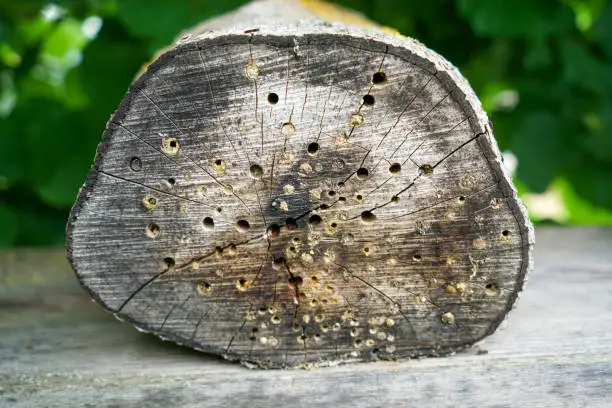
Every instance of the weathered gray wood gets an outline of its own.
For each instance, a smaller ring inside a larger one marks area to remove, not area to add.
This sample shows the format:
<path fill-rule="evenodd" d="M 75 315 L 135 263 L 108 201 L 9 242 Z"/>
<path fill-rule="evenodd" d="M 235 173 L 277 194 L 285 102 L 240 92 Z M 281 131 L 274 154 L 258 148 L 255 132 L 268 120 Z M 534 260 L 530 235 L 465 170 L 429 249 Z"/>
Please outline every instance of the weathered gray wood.
<path fill-rule="evenodd" d="M 378 31 L 326 22 L 296 2 L 258 1 L 236 13 L 197 27 L 157 60 L 136 81 L 106 128 L 93 168 L 73 210 L 68 227 L 68 254 L 79 279 L 97 302 L 139 329 L 202 350 L 263 367 L 332 365 L 343 362 L 445 355 L 472 344 L 494 332 L 514 303 L 531 263 L 532 229 L 506 172 L 486 117 L 473 91 L 452 65 L 417 42 Z"/>
<path fill-rule="evenodd" d="M 253 370 L 161 341 L 117 321 L 90 301 L 77 284 L 61 251 L 34 251 L 0 252 L 0 406 L 14 407 L 203 407 L 369 407 L 610 407 L 612 393 L 612 229 L 553 229 L 539 229 L 535 270 L 507 326 L 476 347 L 447 358 L 375 363 L 310 370 L 261 371 Z"/>

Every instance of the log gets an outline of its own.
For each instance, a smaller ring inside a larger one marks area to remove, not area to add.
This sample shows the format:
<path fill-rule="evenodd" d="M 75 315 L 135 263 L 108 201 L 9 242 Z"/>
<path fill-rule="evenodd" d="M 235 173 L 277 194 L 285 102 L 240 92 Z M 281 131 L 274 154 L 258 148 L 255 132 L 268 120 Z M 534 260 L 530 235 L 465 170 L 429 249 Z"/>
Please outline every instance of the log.
<path fill-rule="evenodd" d="M 513 305 L 532 264 L 533 229 L 502 162 L 488 119 L 469 84 L 450 63 L 415 40 L 392 34 L 353 13 L 314 1 L 261 0 L 194 28 L 154 61 L 132 85 L 106 127 L 93 166 L 73 208 L 67 228 L 69 259 L 81 284 L 99 304 L 138 329 L 193 348 L 262 368 L 326 366 L 341 363 L 446 355 L 472 345 L 495 331 Z"/>

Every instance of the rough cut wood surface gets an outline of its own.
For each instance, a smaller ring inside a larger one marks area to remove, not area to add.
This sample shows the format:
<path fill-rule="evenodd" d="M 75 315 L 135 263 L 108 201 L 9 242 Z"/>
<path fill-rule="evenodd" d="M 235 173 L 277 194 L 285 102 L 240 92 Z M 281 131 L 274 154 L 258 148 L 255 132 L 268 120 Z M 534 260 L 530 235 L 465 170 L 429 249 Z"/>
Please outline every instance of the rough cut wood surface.
<path fill-rule="evenodd" d="M 505 326 L 476 347 L 449 357 L 398 362 L 377 362 L 309 370 L 249 370 L 239 365 L 160 340 L 119 322 L 92 302 L 78 286 L 61 250 L 0 252 L 0 406 L 13 408 L 38 407 L 199 407 L 213 408 L 298 407 L 316 408 L 345 407 L 452 407 L 587 408 L 610 407 L 612 393 L 612 229 L 539 229 L 535 268 L 516 308 Z"/>
<path fill-rule="evenodd" d="M 531 263 L 532 228 L 504 169 L 488 120 L 471 88 L 452 65 L 414 40 L 323 21 L 296 2 L 257 1 L 238 12 L 198 27 L 153 63 L 132 86 L 108 124 L 92 170 L 72 212 L 68 228 L 69 257 L 81 283 L 98 303 L 143 330 L 197 349 L 267 368 L 320 365 L 448 354 L 478 341 L 496 330 L 515 301 Z"/>

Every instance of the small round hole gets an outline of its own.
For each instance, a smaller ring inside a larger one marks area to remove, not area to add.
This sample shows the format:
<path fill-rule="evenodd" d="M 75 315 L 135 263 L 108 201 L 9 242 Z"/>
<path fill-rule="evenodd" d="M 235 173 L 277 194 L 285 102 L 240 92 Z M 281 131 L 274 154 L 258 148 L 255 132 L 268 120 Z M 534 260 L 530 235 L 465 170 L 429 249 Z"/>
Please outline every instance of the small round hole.
<path fill-rule="evenodd" d="M 142 162 L 140 158 L 136 157 L 134 157 L 130 160 L 130 164 L 129 164 L 132 171 L 137 172 L 141 171 L 143 166 L 142 167 Z"/>
<path fill-rule="evenodd" d="M 279 101 L 279 96 L 275 93 L 269 93 L 267 99 L 269 103 L 273 105 L 278 103 Z"/>
<path fill-rule="evenodd" d="M 358 178 L 363 179 L 367 178 L 369 174 L 369 171 L 365 168 L 359 168 L 356 173 Z"/>
<path fill-rule="evenodd" d="M 328 196 L 333 197 L 337 194 L 336 193 L 334 190 L 330 190 L 329 192 L 328 190 Z"/>
<path fill-rule="evenodd" d="M 396 204 L 400 202 L 400 197 L 396 196 L 394 196 L 391 198 L 391 202 L 395 204 Z"/>
<path fill-rule="evenodd" d="M 170 257 L 167 257 L 163 259 L 163 261 L 169 269 L 175 265 L 175 261 L 174 258 Z"/>
<path fill-rule="evenodd" d="M 377 216 L 370 211 L 366 210 L 361 213 L 361 220 L 366 223 L 371 223 L 375 221 Z"/>
<path fill-rule="evenodd" d="M 176 148 L 177 146 L 177 142 L 176 140 L 172 140 L 169 142 L 169 146 L 172 148 Z"/>
<path fill-rule="evenodd" d="M 419 169 L 421 174 L 429 175 L 433 173 L 433 168 L 432 166 L 428 164 L 421 165 Z"/>
<path fill-rule="evenodd" d="M 246 220 L 238 220 L 236 224 L 236 228 L 238 232 L 242 233 L 246 233 L 250 228 L 250 225 L 248 221 Z"/>
<path fill-rule="evenodd" d="M 338 198 L 338 201 L 342 202 L 346 202 L 346 197 L 342 196 Z"/>
<path fill-rule="evenodd" d="M 261 166 L 257 164 L 252 164 L 250 167 L 250 174 L 252 178 L 257 179 L 261 179 L 263 176 L 263 170 Z"/>
<path fill-rule="evenodd" d="M 319 215 L 315 214 L 309 218 L 309 224 L 315 226 L 320 225 L 322 221 L 322 219 Z"/>
<path fill-rule="evenodd" d="M 153 239 L 158 238 L 161 232 L 159 225 L 155 223 L 150 223 L 149 225 L 148 223 L 146 230 L 146 234 L 149 238 Z"/>
<path fill-rule="evenodd" d="M 363 196 L 360 194 L 359 194 L 355 196 L 355 199 L 360 202 L 361 201 L 363 200 Z"/>
<path fill-rule="evenodd" d="M 205 229 L 209 230 L 213 230 L 214 228 L 214 221 L 212 217 L 205 217 L 203 221 L 203 225 Z"/>
<path fill-rule="evenodd" d="M 319 150 L 319 144 L 315 142 L 309 144 L 307 150 L 309 155 L 313 156 L 317 154 Z"/>
<path fill-rule="evenodd" d="M 387 77 L 385 73 L 380 71 L 375 73 L 374 73 L 372 77 L 372 83 L 376 85 L 384 84 L 387 80 Z"/>
<path fill-rule="evenodd" d="M 498 285 L 494 283 L 488 283 L 485 287 L 485 288 L 484 292 L 486 296 L 491 296 L 489 297 L 497 296 L 499 295 L 501 291 Z"/>
<path fill-rule="evenodd" d="M 168 177 L 167 181 L 170 186 L 174 186 L 176 183 L 176 182 L 175 178 L 171 178 L 173 177 L 169 178 Z"/>
<path fill-rule="evenodd" d="M 330 208 L 329 205 L 325 204 L 321 204 L 319 207 L 319 209 L 324 210 L 326 210 Z"/>
<path fill-rule="evenodd" d="M 389 168 L 389 172 L 392 174 L 396 174 L 400 172 L 401 170 L 401 164 L 399 163 L 392 163 Z"/>
<path fill-rule="evenodd" d="M 363 104 L 367 106 L 371 106 L 374 105 L 375 101 L 375 100 L 374 96 L 373 96 L 369 94 L 363 96 Z"/>
<path fill-rule="evenodd" d="M 280 226 L 276 224 L 272 224 L 268 227 L 267 232 L 268 237 L 273 238 L 275 238 L 279 236 L 280 234 Z"/>
<path fill-rule="evenodd" d="M 465 196 L 464 196 L 460 196 L 458 199 L 459 203 L 463 204 L 464 202 L 465 204 L 466 198 Z"/>
<path fill-rule="evenodd" d="M 420 262 L 422 260 L 422 256 L 419 254 L 414 254 L 413 256 L 413 260 L 417 262 Z"/>

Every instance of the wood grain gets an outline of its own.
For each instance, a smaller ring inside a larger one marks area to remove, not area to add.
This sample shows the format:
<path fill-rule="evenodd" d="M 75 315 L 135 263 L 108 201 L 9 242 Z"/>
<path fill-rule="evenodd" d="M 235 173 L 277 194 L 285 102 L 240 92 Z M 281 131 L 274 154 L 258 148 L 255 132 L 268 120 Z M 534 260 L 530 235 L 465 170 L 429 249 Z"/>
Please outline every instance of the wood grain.
<path fill-rule="evenodd" d="M 319 19 L 293 20 L 282 9 L 299 5 L 260 0 L 236 13 L 196 28 L 155 61 L 132 86 L 106 127 L 93 168 L 73 210 L 68 227 L 68 255 L 81 283 L 100 304 L 139 329 L 194 348 L 265 368 L 332 365 L 339 363 L 446 355 L 479 341 L 497 328 L 515 301 L 531 264 L 532 228 L 503 165 L 488 121 L 469 85 L 450 63 L 415 41 L 348 26 L 331 25 Z M 255 26 L 258 16 L 268 16 L 267 25 Z"/>
<path fill-rule="evenodd" d="M 84 294 L 59 250 L 0 252 L 0 406 L 14 407 L 167 407 L 323 407 L 336 406 L 367 407 L 608 407 L 612 397 L 612 251 L 612 230 L 542 228 L 537 231 L 536 267 L 507 325 L 474 348 L 443 358 L 350 365 L 313 370 L 251 370 L 135 331 L 130 325 L 122 324 L 96 305 Z"/>

